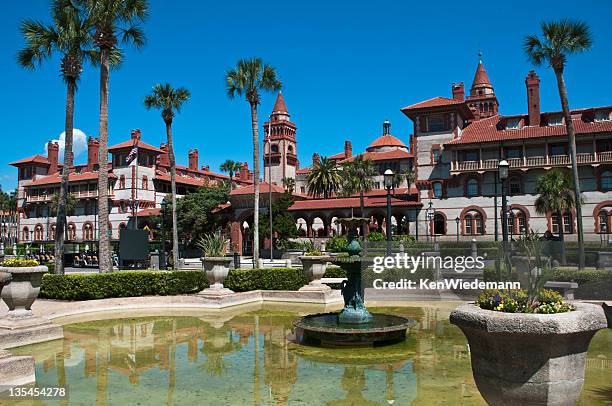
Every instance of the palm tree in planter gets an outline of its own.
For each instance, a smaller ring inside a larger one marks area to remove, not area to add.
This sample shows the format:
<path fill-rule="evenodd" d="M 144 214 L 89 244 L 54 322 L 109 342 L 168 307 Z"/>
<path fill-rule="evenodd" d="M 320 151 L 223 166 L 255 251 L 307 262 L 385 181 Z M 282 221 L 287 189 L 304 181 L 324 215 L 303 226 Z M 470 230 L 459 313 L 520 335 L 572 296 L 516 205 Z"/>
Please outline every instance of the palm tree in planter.
<path fill-rule="evenodd" d="M 179 257 L 178 250 L 178 232 L 176 202 L 176 162 L 173 147 L 172 128 L 172 124 L 175 112 L 180 112 L 180 108 L 190 97 L 189 89 L 181 88 L 174 89 L 169 83 L 165 84 L 156 84 L 153 88 L 152 93 L 144 98 L 144 104 L 147 109 L 156 108 L 162 110 L 161 115 L 165 124 L 167 139 L 168 154 L 169 158 L 171 178 L 172 212 L 172 236 L 173 240 L 172 255 L 174 266 L 176 270 Z"/>
<path fill-rule="evenodd" d="M 355 159 L 344 164 L 342 173 L 343 177 L 343 183 L 342 187 L 344 194 L 349 195 L 357 193 L 359 194 L 360 202 L 360 216 L 365 217 L 364 194 L 372 190 L 374 183 L 372 178 L 378 174 L 372 160 L 363 158 L 362 156 L 357 156 Z M 365 229 L 367 226 L 364 222 L 361 226 L 361 235 L 365 237 Z"/>
<path fill-rule="evenodd" d="M 259 166 L 260 162 L 259 151 L 258 120 L 258 114 L 257 110 L 260 102 L 260 93 L 263 91 L 278 91 L 281 87 L 281 83 L 277 77 L 276 70 L 270 65 L 265 63 L 259 58 L 239 60 L 235 68 L 228 70 L 225 76 L 227 94 L 230 99 L 234 98 L 236 95 L 245 97 L 250 106 L 253 148 L 254 200 L 253 254 L 254 265 L 259 263 L 259 196 L 260 192 L 259 177 Z"/>
<path fill-rule="evenodd" d="M 223 284 L 229 272 L 229 268 L 232 258 L 225 256 L 230 241 L 219 231 L 210 234 L 206 234 L 196 242 L 196 246 L 201 249 L 203 255 L 201 258 L 205 274 L 210 284 L 210 287 L 200 292 L 200 295 L 216 297 L 234 293 L 229 289 L 225 288 Z"/>
<path fill-rule="evenodd" d="M 584 242 L 582 216 L 580 182 L 577 164 L 575 132 L 570 110 L 566 86 L 563 74 L 567 61 L 568 55 L 584 52 L 591 48 L 592 42 L 589 26 L 583 22 L 564 19 L 559 21 L 543 22 L 541 26 L 543 36 L 542 40 L 536 35 L 529 35 L 524 38 L 524 49 L 530 61 L 537 66 L 547 63 L 554 71 L 556 78 L 567 132 L 569 141 L 573 179 L 574 200 L 576 204 L 576 214 L 579 250 L 579 269 L 584 268 Z"/>
<path fill-rule="evenodd" d="M 322 197 L 326 199 L 332 196 L 332 194 L 341 190 L 343 179 L 335 160 L 330 159 L 326 157 L 321 157 L 319 163 L 313 166 L 307 177 L 307 183 L 308 193 L 316 197 Z"/>
<path fill-rule="evenodd" d="M 560 168 L 556 168 L 549 171 L 537 179 L 536 192 L 539 196 L 535 200 L 534 204 L 537 214 L 546 215 L 549 213 L 557 218 L 561 253 L 561 261 L 564 266 L 566 261 L 564 242 L 564 233 L 563 226 L 564 214 L 576 206 L 575 196 L 572 190 L 572 181 L 570 173 Z"/>
<path fill-rule="evenodd" d="M 110 238 L 108 234 L 109 214 L 108 179 L 108 90 L 112 55 L 118 51 L 117 46 L 120 39 L 123 44 L 132 44 L 138 48 L 142 47 L 145 42 L 145 36 L 139 24 L 143 22 L 147 14 L 148 4 L 147 0 L 131 0 L 127 1 L 107 0 L 78 0 L 85 8 L 91 21 L 93 41 L 99 50 L 100 78 L 99 148 L 98 205 L 99 227 L 99 266 L 102 273 L 111 271 L 110 252 Z"/>
<path fill-rule="evenodd" d="M 220 171 L 229 173 L 229 186 L 230 192 L 233 188 L 233 175 L 239 171 L 241 166 L 240 162 L 237 162 L 230 159 L 228 159 L 220 165 Z"/>
<path fill-rule="evenodd" d="M 64 153 L 59 196 L 60 203 L 52 210 L 57 213 L 55 243 L 55 273 L 64 274 L 64 231 L 66 227 L 66 216 L 67 198 L 69 194 L 69 174 L 70 168 L 73 164 L 73 151 L 74 100 L 78 82 L 83 68 L 83 63 L 87 60 L 96 64 L 97 54 L 93 47 L 93 42 L 89 32 L 91 22 L 71 0 L 53 0 L 51 8 L 52 24 L 48 25 L 32 20 L 24 20 L 20 26 L 20 30 L 25 40 L 25 47 L 17 53 L 18 64 L 27 69 L 33 69 L 54 54 L 61 56 L 60 74 L 66 85 L 65 128 L 65 138 Z"/>

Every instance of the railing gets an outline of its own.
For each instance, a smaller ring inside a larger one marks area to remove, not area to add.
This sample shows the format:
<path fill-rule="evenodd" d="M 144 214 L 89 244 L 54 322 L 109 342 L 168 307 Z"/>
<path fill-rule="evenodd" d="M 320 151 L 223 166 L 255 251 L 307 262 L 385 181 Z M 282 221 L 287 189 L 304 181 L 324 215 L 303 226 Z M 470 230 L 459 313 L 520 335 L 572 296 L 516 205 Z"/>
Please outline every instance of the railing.
<path fill-rule="evenodd" d="M 510 168 L 546 167 L 547 166 L 567 166 L 571 164 L 571 159 L 569 155 L 551 155 L 547 156 L 534 156 L 518 158 L 507 158 Z M 467 171 L 494 170 L 498 169 L 499 159 L 489 159 L 480 161 L 453 161 L 451 167 L 453 171 Z M 593 153 L 594 152 L 585 153 L 577 153 L 577 164 L 591 164 L 612 162 L 612 151 Z"/>
<path fill-rule="evenodd" d="M 93 190 L 91 191 L 77 191 L 71 192 L 72 196 L 78 199 L 83 198 L 98 198 L 98 190 Z M 43 195 L 27 196 L 27 202 L 31 203 L 32 202 L 44 202 L 51 201 L 53 195 L 51 194 Z M 109 191 L 109 197 L 113 197 L 114 193 L 113 191 Z"/>

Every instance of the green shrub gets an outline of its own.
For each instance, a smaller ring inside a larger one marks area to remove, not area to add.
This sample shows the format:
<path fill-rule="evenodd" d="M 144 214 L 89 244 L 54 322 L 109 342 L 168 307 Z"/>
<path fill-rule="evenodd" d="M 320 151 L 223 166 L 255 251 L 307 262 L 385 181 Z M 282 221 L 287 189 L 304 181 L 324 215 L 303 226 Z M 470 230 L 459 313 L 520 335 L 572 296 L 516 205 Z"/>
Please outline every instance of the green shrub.
<path fill-rule="evenodd" d="M 342 235 L 337 235 L 339 236 L 332 236 L 328 241 L 326 245 L 326 247 L 327 251 L 334 252 L 344 252 L 348 246 L 348 241 L 347 237 Z"/>
<path fill-rule="evenodd" d="M 324 276 L 326 278 L 346 278 L 347 274 L 345 270 L 336 265 L 328 265 Z M 339 289 L 341 288 L 341 284 L 337 284 L 333 283 L 335 284 L 327 284 L 333 289 Z"/>
<path fill-rule="evenodd" d="M 267 269 L 232 269 L 224 283 L 224 286 L 236 292 L 241 292 L 255 290 L 296 290 L 308 283 L 308 281 L 302 269 L 298 268 L 271 268 Z"/>
<path fill-rule="evenodd" d="M 375 231 L 371 231 L 366 237 L 368 241 L 375 242 L 385 241 L 386 240 L 385 235 L 380 232 Z"/>
<path fill-rule="evenodd" d="M 576 299 L 609 299 L 612 291 L 612 272 L 604 270 L 585 270 L 579 271 L 574 269 L 561 268 L 553 270 L 550 280 L 554 281 L 569 282 L 575 282 L 579 284 L 578 289 L 574 290 L 574 295 Z"/>
<path fill-rule="evenodd" d="M 173 295 L 198 292 L 209 285 L 205 278 L 203 272 L 197 271 L 120 271 L 109 273 L 56 275 L 52 274 L 44 274 L 41 286 L 40 297 L 45 298 L 67 300 L 86 300 L 119 297 L 133 297 L 151 295 Z"/>
<path fill-rule="evenodd" d="M 38 261 L 30 259 L 22 259 L 16 258 L 14 259 L 8 259 L 2 262 L 1 266 L 8 267 L 33 267 L 38 266 L 40 265 Z"/>

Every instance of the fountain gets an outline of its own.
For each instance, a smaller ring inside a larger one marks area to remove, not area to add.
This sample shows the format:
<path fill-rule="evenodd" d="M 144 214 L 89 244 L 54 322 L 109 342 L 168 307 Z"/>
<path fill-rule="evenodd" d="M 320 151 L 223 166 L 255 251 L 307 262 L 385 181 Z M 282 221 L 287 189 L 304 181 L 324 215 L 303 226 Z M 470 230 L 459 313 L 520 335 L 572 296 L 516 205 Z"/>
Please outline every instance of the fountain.
<path fill-rule="evenodd" d="M 334 312 L 310 315 L 298 319 L 293 322 L 295 329 L 295 336 L 298 343 L 325 346 L 376 346 L 399 342 L 405 339 L 407 329 L 414 325 L 414 321 L 403 317 L 383 314 L 370 313 L 364 305 L 361 271 L 363 260 L 360 255 L 361 247 L 357 238 L 357 228 L 361 225 L 367 223 L 370 219 L 350 217 L 335 220 L 348 229 L 349 244 L 347 248 L 348 256 L 333 258 L 331 262 L 339 266 L 346 271 L 347 279 L 342 285 L 342 294 L 345 306 L 339 313 Z"/>

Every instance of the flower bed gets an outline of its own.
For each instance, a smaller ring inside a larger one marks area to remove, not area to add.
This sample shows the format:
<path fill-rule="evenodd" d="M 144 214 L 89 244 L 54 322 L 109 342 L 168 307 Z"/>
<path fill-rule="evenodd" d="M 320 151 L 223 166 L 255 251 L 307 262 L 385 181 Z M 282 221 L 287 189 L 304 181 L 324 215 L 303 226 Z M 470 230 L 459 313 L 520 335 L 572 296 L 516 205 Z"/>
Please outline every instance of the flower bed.
<path fill-rule="evenodd" d="M 527 292 L 523 290 L 507 290 L 489 289 L 480 293 L 476 300 L 476 305 L 482 309 L 508 313 L 530 313 L 551 314 L 568 312 L 574 310 L 573 306 L 564 302 L 562 296 L 558 293 L 554 291 L 546 289 L 541 289 L 533 301 L 529 303 Z"/>

